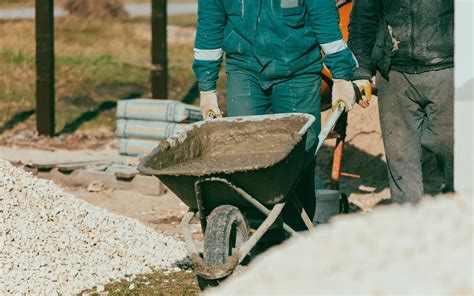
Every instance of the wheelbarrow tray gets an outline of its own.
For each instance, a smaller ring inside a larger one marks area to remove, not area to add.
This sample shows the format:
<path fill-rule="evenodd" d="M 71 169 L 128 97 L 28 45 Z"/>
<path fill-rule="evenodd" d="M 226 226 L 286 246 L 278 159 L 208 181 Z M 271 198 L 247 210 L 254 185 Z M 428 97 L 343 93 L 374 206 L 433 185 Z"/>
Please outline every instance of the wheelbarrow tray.
<path fill-rule="evenodd" d="M 289 193 L 305 166 L 305 160 L 307 153 L 305 148 L 307 131 L 316 119 L 310 114 L 289 113 L 285 114 L 225 118 L 198 122 L 185 127 L 167 140 L 161 143 L 149 154 L 140 161 L 138 169 L 141 173 L 156 176 L 190 208 L 197 209 L 195 185 L 197 181 L 212 178 L 225 179 L 240 187 L 264 205 L 269 206 L 282 202 Z M 205 208 L 209 211 L 218 206 L 226 204 L 241 208 L 251 206 L 224 182 L 207 182 L 202 184 L 201 189 L 205 198 Z"/>

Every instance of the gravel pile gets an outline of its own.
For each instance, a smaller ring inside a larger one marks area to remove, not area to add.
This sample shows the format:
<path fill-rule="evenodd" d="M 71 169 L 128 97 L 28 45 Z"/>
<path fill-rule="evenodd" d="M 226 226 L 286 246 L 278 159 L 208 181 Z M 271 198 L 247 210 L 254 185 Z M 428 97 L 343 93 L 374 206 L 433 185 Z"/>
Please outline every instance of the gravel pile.
<path fill-rule="evenodd" d="M 186 257 L 185 245 L 178 240 L 158 233 L 135 220 L 110 213 L 80 200 L 65 192 L 50 181 L 39 179 L 13 166 L 4 160 L 0 161 L 0 292 L 10 294 L 40 294 L 49 295 L 57 293 L 68 295 L 134 274 L 146 273 L 156 269 L 176 270 L 175 264 Z"/>
<path fill-rule="evenodd" d="M 330 224 L 317 227 L 314 233 L 303 238 L 291 240 L 280 247 L 276 247 L 255 260 L 246 272 L 228 280 L 222 287 L 210 291 L 209 295 L 288 295 L 305 294 L 382 295 L 386 294 L 405 295 L 472 295 L 473 224 L 472 217 L 472 194 L 453 198 L 428 198 L 416 206 L 389 206 L 375 210 L 367 215 L 355 215 L 335 218 Z"/>

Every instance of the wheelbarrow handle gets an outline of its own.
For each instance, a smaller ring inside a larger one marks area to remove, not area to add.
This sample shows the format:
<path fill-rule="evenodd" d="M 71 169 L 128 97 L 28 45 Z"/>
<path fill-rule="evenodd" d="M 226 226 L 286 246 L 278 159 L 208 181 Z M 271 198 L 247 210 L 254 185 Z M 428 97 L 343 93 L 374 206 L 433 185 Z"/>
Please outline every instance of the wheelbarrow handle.
<path fill-rule="evenodd" d="M 322 130 L 321 131 L 318 137 L 318 145 L 315 152 L 315 156 L 317 154 L 325 140 L 326 140 L 329 134 L 333 129 L 341 115 L 345 112 L 345 103 L 343 102 L 339 102 L 335 109 L 332 113 L 331 117 L 327 120 L 326 124 Z"/>

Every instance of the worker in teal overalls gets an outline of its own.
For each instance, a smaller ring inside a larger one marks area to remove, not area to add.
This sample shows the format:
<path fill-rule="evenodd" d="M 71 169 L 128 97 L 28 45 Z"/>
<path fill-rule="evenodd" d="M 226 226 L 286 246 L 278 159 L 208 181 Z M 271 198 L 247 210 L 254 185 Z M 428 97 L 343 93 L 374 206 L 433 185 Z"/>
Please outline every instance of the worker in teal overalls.
<path fill-rule="evenodd" d="M 197 77 L 200 94 L 200 104 L 202 113 L 205 119 L 210 111 L 220 115 L 216 91 L 216 84 L 224 52 L 226 56 L 227 92 L 228 116 L 241 116 L 296 112 L 313 114 L 317 119 L 308 133 L 306 146 L 309 153 L 314 153 L 321 127 L 320 104 L 321 72 L 323 68 L 323 59 L 321 48 L 324 53 L 324 62 L 333 75 L 333 106 L 341 99 L 346 103 L 347 110 L 351 109 L 355 100 L 354 90 L 350 80 L 358 62 L 343 40 L 339 25 L 339 16 L 335 0 L 198 0 L 198 25 L 195 43 L 193 68 Z M 314 216 L 315 206 L 314 183 L 314 157 L 309 157 L 308 168 L 296 191 L 297 195 L 310 217 Z M 298 217 L 292 226 L 299 230 L 305 228 Z M 286 210 L 285 216 L 294 216 Z"/>

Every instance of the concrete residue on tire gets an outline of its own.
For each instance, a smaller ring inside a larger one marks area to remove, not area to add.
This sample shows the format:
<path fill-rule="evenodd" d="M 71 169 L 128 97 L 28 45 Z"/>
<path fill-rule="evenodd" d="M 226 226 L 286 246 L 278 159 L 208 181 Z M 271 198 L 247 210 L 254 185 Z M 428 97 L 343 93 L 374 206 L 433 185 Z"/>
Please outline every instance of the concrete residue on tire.
<path fill-rule="evenodd" d="M 230 256 L 235 253 L 242 244 L 248 240 L 248 227 L 246 219 L 237 207 L 229 205 L 223 205 L 214 209 L 207 219 L 207 224 L 204 236 L 204 251 L 203 256 L 206 263 L 212 266 L 225 263 Z M 214 286 L 218 284 L 219 280 L 212 281 L 201 278 L 198 275 L 198 280 L 201 290 L 208 286 Z"/>

